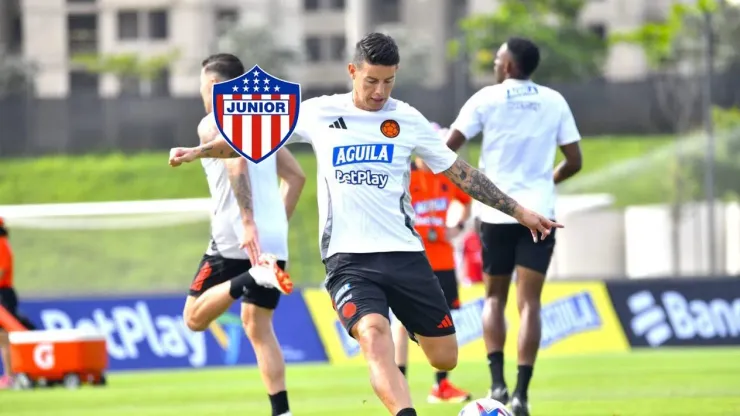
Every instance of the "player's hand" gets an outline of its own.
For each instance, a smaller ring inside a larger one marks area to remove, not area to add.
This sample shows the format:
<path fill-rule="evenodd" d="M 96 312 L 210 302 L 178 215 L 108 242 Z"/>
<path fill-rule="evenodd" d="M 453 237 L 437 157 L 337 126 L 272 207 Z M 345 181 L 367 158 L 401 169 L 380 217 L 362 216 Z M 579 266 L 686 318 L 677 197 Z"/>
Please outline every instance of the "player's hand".
<path fill-rule="evenodd" d="M 191 162 L 196 159 L 196 153 L 194 148 L 178 147 L 170 149 L 169 160 L 169 165 L 173 167 L 179 166 L 183 163 L 187 163 Z"/>
<path fill-rule="evenodd" d="M 550 234 L 553 228 L 563 228 L 563 225 L 550 220 L 543 216 L 535 212 L 521 206 L 519 206 L 514 216 L 519 222 L 530 230 L 534 242 L 537 243 L 538 239 L 538 232 L 541 234 L 541 240 L 546 239 Z"/>
<path fill-rule="evenodd" d="M 258 235 L 256 225 L 252 220 L 248 222 L 244 222 L 244 233 L 242 242 L 240 246 L 241 249 L 245 250 L 249 257 L 251 264 L 255 267 L 258 263 L 261 252 L 258 239 Z"/>

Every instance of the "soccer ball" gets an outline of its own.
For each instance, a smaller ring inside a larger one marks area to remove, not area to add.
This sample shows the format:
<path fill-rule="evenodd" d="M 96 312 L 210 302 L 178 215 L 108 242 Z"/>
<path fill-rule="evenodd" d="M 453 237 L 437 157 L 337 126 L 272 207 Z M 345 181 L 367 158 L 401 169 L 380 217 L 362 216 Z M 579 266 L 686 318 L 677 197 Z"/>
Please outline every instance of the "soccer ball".
<path fill-rule="evenodd" d="M 459 412 L 458 416 L 512 416 L 512 413 L 507 409 L 505 405 L 495 400 L 488 398 L 483 398 L 470 402 Z"/>

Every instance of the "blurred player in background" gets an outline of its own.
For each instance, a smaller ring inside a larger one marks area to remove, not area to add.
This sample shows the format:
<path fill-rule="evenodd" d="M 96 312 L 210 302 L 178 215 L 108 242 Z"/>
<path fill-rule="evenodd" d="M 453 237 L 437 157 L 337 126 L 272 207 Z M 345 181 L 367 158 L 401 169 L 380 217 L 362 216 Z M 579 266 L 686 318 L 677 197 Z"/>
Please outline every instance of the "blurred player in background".
<path fill-rule="evenodd" d="M 4 219 L 0 216 L 0 305 L 10 314 L 23 326 L 27 329 L 32 330 L 36 329 L 35 325 L 25 316 L 21 314 L 18 308 L 19 303 L 17 295 L 14 289 L 14 273 L 13 269 L 14 261 L 14 256 L 9 241 L 9 234 Z M 9 345 L 8 332 L 3 330 L 2 325 L 0 325 L 0 358 L 3 368 L 4 373 L 0 380 L 0 389 L 11 387 L 13 377 L 12 377 Z"/>
<path fill-rule="evenodd" d="M 581 169 L 580 135 L 568 104 L 561 94 L 547 87 L 536 84 L 530 78 L 539 64 L 540 56 L 538 47 L 528 39 L 510 38 L 497 52 L 494 68 L 498 84 L 481 89 L 466 102 L 452 126 L 448 139 L 448 146 L 457 151 L 464 142 L 483 132 L 483 138 L 480 162 L 481 169 L 491 180 L 501 184 L 503 190 L 552 219 L 555 215 L 555 185 L 577 173 Z M 540 299 L 555 243 L 552 237 L 534 244 L 527 229 L 520 226 L 510 215 L 481 207 L 481 240 L 487 295 L 483 316 L 484 337 L 488 352 L 489 368 L 492 377 L 491 398 L 507 404 L 509 396 L 503 373 L 503 353 L 506 334 L 504 315 L 512 274 L 516 271 L 517 285 L 517 303 L 521 321 L 518 342 L 518 379 L 511 400 L 512 410 L 516 416 L 529 416 L 528 391 L 541 338 Z M 564 161 L 552 171 L 558 145 L 565 157 Z"/>
<path fill-rule="evenodd" d="M 409 189 L 416 218 L 414 227 L 422 239 L 426 253 L 435 275 L 438 279 L 450 310 L 459 309 L 460 303 L 454 256 L 454 249 L 450 240 L 455 238 L 464 228 L 464 224 L 469 218 L 472 199 L 442 174 L 434 174 L 420 157 L 413 162 Z M 449 380 L 447 371 L 437 371 L 435 383 L 428 397 L 429 403 L 439 403 L 446 402 L 459 403 L 471 399 L 471 394 L 453 385 Z M 405 375 L 408 365 L 408 334 L 404 326 L 396 319 L 394 331 L 395 358 L 401 372 Z M 449 207 L 455 200 L 465 207 L 455 227 L 447 228 L 447 216 Z M 440 135 L 447 133 L 435 123 L 431 124 Z"/>
<path fill-rule="evenodd" d="M 4 222 L 4 219 L 0 217 L 0 305 L 8 311 L 14 317 L 18 318 L 18 300 L 17 295 L 13 287 L 13 253 L 8 238 L 8 232 Z M 0 359 L 2 359 L 2 364 L 4 373 L 0 380 L 0 389 L 9 388 L 12 384 L 12 378 L 9 345 L 8 334 L 0 325 Z"/>
<path fill-rule="evenodd" d="M 483 274 L 482 247 L 480 239 L 480 234 L 481 224 L 480 219 L 476 217 L 473 228 L 463 235 L 462 250 L 463 277 L 462 282 L 466 285 L 478 284 L 483 282 Z"/>
<path fill-rule="evenodd" d="M 273 156 L 256 165 L 241 157 L 226 160 L 202 159 L 212 199 L 211 240 L 190 288 L 184 311 L 184 318 L 190 330 L 203 331 L 230 307 L 234 300 L 242 298 L 241 317 L 246 333 L 254 348 L 259 368 L 271 402 L 273 416 L 290 415 L 285 379 L 285 363 L 272 326 L 272 318 L 281 293 L 288 294 L 292 291 L 292 283 L 284 271 L 288 257 L 288 221 L 295 209 L 306 178 L 299 165 L 288 149 L 283 147 Z M 212 112 L 212 89 L 214 84 L 241 76 L 244 72 L 244 66 L 236 56 L 218 53 L 203 61 L 201 75 L 201 92 L 207 114 L 197 128 L 202 145 L 220 136 Z"/>
<path fill-rule="evenodd" d="M 351 92 L 313 98 L 302 102 L 295 130 L 289 141 L 312 144 L 318 165 L 319 183 L 320 248 L 327 275 L 325 286 L 332 299 L 339 318 L 348 334 L 358 341 L 369 368 L 372 387 L 391 415 L 415 416 L 408 385 L 395 362 L 389 307 L 409 331 L 409 336 L 421 346 L 431 365 L 440 370 L 452 370 L 457 364 L 458 346 L 450 311 L 439 283 L 425 255 L 422 241 L 413 226 L 408 192 L 409 164 L 412 152 L 420 156 L 434 173 L 443 173 L 468 194 L 486 204 L 518 218 L 536 236 L 538 231 L 548 235 L 553 227 L 563 227 L 522 206 L 502 192 L 491 181 L 445 146 L 426 118 L 414 107 L 390 97 L 400 60 L 398 45 L 389 35 L 371 32 L 356 43 L 354 56 L 347 68 L 354 87 Z M 195 148 L 176 148 L 171 150 L 169 164 L 175 166 L 200 158 L 234 158 L 227 140 L 220 138 Z"/>
<path fill-rule="evenodd" d="M 13 287 L 13 254 L 8 239 L 8 232 L 5 226 L 4 220 L 0 216 L 0 305 L 8 311 L 12 316 L 17 316 L 18 299 L 15 291 Z M 12 386 L 12 379 L 8 336 L 8 332 L 4 330 L 0 327 L 0 357 L 2 360 L 4 374 L 0 379 L 0 389 Z"/>

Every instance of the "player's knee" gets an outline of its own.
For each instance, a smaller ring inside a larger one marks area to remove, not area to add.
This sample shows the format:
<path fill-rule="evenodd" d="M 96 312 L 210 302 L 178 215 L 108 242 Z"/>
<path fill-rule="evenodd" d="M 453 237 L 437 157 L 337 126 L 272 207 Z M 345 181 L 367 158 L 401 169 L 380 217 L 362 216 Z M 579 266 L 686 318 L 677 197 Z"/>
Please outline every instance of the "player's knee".
<path fill-rule="evenodd" d="M 258 324 L 253 320 L 243 321 L 242 325 L 245 333 L 248 338 L 253 342 L 259 342 L 261 335 L 260 329 Z"/>
<path fill-rule="evenodd" d="M 429 358 L 430 365 L 440 371 L 451 371 L 457 366 L 458 360 L 458 348 L 457 343 L 453 343 L 443 348 L 438 348 Z"/>
<path fill-rule="evenodd" d="M 384 327 L 381 325 L 372 324 L 366 325 L 357 328 L 357 335 L 359 343 L 370 344 L 375 344 L 382 340 L 386 337 L 390 336 L 390 331 L 388 327 Z"/>
<path fill-rule="evenodd" d="M 450 371 L 456 367 L 458 362 L 458 342 L 455 334 L 435 337 L 415 337 L 419 340 L 419 344 L 424 352 L 431 366 L 441 371 Z"/>
<path fill-rule="evenodd" d="M 244 331 L 247 336 L 253 344 L 258 344 L 264 342 L 269 341 L 270 337 L 274 337 L 274 333 L 272 325 L 272 321 L 273 311 L 253 305 L 246 305 L 242 309 L 241 318 Z"/>
<path fill-rule="evenodd" d="M 537 297 L 533 296 L 531 297 L 521 297 L 518 301 L 518 308 L 520 313 L 524 312 L 525 310 L 530 313 L 534 313 L 539 314 L 541 307 L 541 300 Z"/>
<path fill-rule="evenodd" d="M 209 323 L 198 317 L 190 308 L 186 308 L 183 314 L 183 319 L 188 329 L 195 332 L 201 332 L 205 331 L 208 327 Z"/>
<path fill-rule="evenodd" d="M 257 319 L 253 316 L 250 316 L 250 318 L 243 321 L 243 326 L 245 333 L 252 343 L 259 343 L 265 341 L 268 337 L 272 336 L 273 332 L 270 320 L 261 319 Z"/>
<path fill-rule="evenodd" d="M 485 305 L 486 310 L 490 313 L 503 313 L 506 307 L 506 301 L 507 301 L 506 297 L 495 294 L 489 294 L 485 300 Z"/>
<path fill-rule="evenodd" d="M 207 323 L 203 321 L 199 321 L 191 317 L 185 319 L 186 325 L 191 331 L 196 332 L 201 332 L 205 331 L 208 327 L 208 323 Z"/>
<path fill-rule="evenodd" d="M 205 331 L 208 327 L 208 324 L 205 322 L 199 321 L 195 319 L 191 316 L 192 317 L 185 318 L 185 322 L 188 329 L 194 332 L 201 332 Z"/>
<path fill-rule="evenodd" d="M 390 345 L 392 348 L 393 344 L 391 333 L 390 325 L 386 319 L 379 315 L 368 315 L 359 321 L 354 330 L 354 334 L 360 344 L 366 352 L 369 359 L 376 354 L 382 354 L 382 350 Z"/>

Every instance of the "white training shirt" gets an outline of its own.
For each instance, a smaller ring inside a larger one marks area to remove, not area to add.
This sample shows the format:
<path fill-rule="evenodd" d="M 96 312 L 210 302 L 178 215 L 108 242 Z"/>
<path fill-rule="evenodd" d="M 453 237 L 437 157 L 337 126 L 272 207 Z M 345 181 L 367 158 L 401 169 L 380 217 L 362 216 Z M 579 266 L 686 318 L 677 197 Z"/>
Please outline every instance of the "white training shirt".
<path fill-rule="evenodd" d="M 288 261 L 288 222 L 285 208 L 279 188 L 279 179 L 277 173 L 277 158 L 273 156 L 262 160 L 258 165 L 246 159 L 251 187 L 253 202 L 253 215 L 257 230 L 261 252 L 273 254 L 280 260 Z M 239 247 L 243 240 L 243 229 L 240 208 L 231 187 L 225 162 L 223 159 L 202 158 L 201 162 L 205 171 L 211 195 L 212 206 L 211 211 L 211 240 L 205 253 L 231 259 L 249 259 L 247 252 Z"/>
<path fill-rule="evenodd" d="M 317 192 L 319 207 L 319 241 L 322 258 L 326 259 L 336 253 L 359 253 L 424 251 L 423 244 L 414 229 L 414 213 L 409 196 L 410 165 L 412 152 L 422 158 L 435 174 L 449 169 L 458 157 L 441 141 L 428 120 L 417 110 L 406 103 L 390 98 L 379 112 L 359 110 L 354 104 L 350 93 L 308 99 L 300 104 L 298 124 L 289 142 L 311 143 L 316 155 L 318 170 Z M 398 123 L 400 133 L 395 137 L 385 137 L 380 128 L 386 121 L 390 124 Z"/>
<path fill-rule="evenodd" d="M 485 87 L 472 96 L 464 105 L 451 128 L 460 131 L 468 140 L 483 131 L 483 138 L 479 167 L 500 189 L 524 206 L 552 219 L 555 219 L 555 187 L 553 177 L 553 168 L 557 147 L 579 141 L 581 137 L 568 104 L 560 93 L 550 88 L 528 81 L 509 79 L 500 84 Z M 484 223 L 516 223 L 515 218 L 477 202 L 473 208 Z"/>

